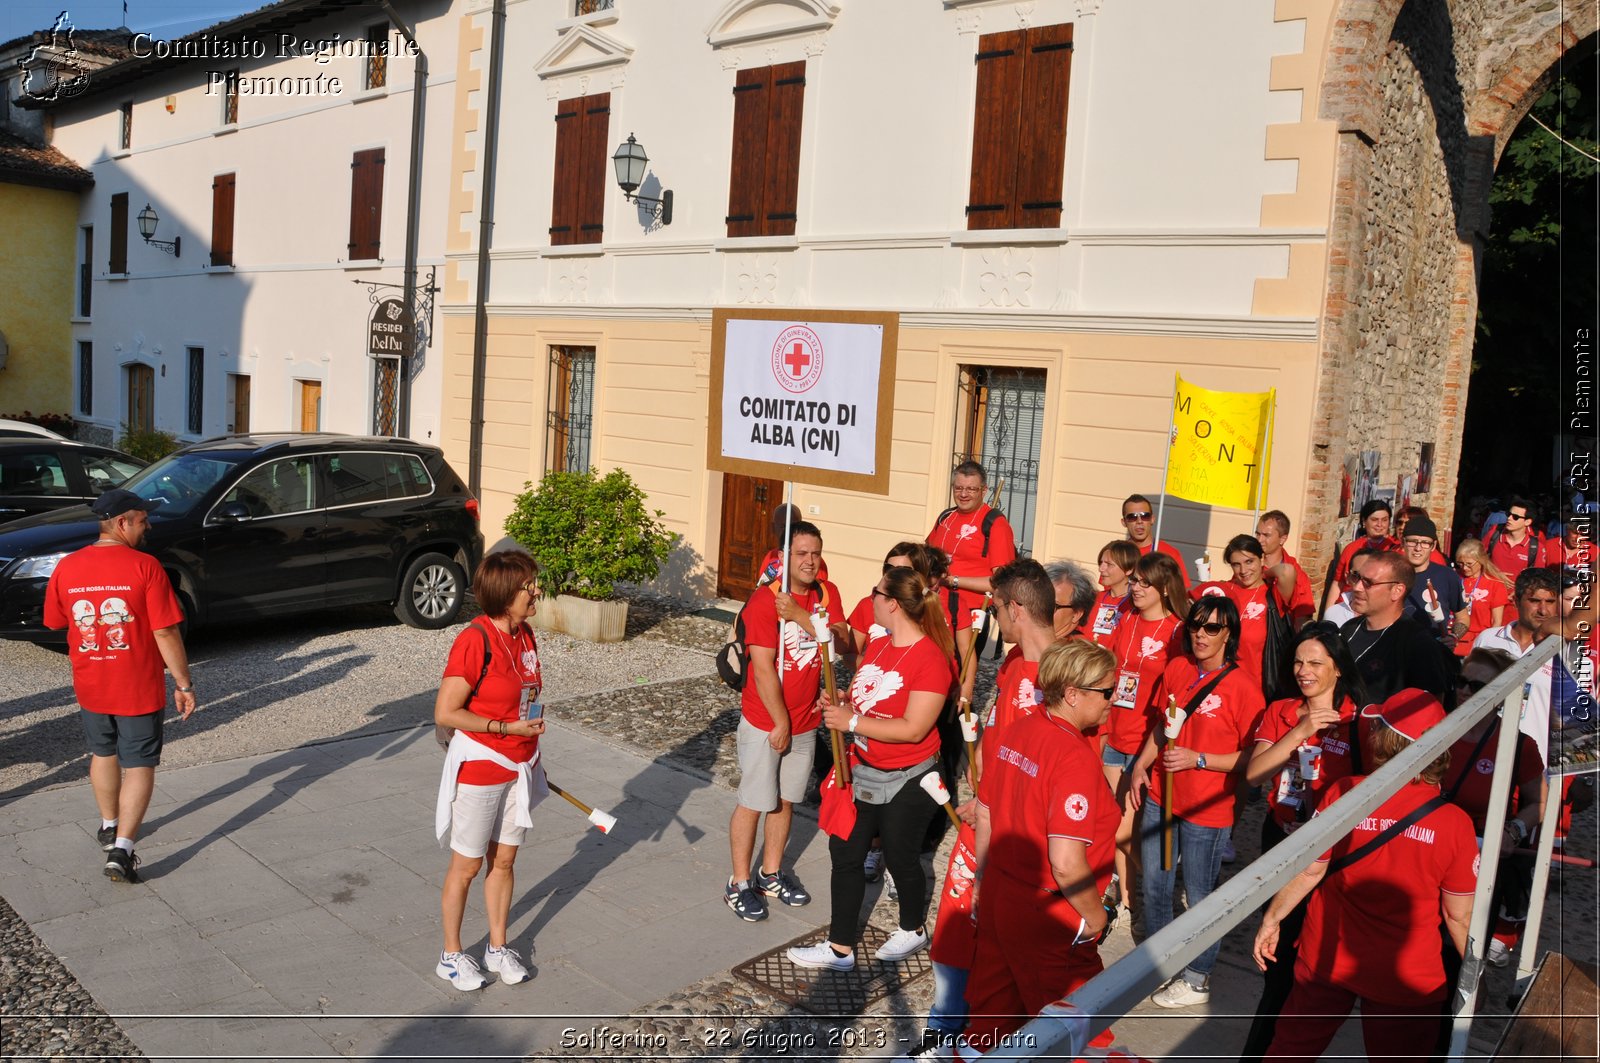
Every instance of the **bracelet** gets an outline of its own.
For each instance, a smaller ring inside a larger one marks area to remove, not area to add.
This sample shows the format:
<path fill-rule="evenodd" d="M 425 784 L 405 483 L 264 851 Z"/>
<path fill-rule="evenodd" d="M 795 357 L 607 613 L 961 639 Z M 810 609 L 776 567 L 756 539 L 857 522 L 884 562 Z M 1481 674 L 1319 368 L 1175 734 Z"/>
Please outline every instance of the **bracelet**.
<path fill-rule="evenodd" d="M 193 685 L 188 686 L 176 686 L 175 691 L 179 693 L 193 693 L 195 689 Z"/>
<path fill-rule="evenodd" d="M 951 584 L 953 588 L 959 590 L 960 584 L 958 576 L 952 575 L 951 580 Z"/>
<path fill-rule="evenodd" d="M 848 729 L 848 733 L 856 733 L 860 717 L 860 714 L 853 714 L 849 720 Z"/>

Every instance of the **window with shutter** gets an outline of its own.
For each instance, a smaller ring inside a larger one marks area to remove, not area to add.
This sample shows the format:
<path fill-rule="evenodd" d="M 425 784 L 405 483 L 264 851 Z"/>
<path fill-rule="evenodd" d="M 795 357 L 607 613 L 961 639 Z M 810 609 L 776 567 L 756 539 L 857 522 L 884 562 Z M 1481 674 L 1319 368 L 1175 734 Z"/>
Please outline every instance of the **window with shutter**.
<path fill-rule="evenodd" d="M 111 198 L 110 241 L 108 271 L 114 274 L 124 274 L 128 272 L 127 261 L 128 235 L 128 193 L 116 193 Z"/>
<path fill-rule="evenodd" d="M 1060 24 L 980 36 L 976 62 L 977 70 L 971 179 L 966 210 L 969 230 L 1059 227 L 1062 212 L 1066 129 L 1072 47 L 1072 25 Z"/>
<path fill-rule="evenodd" d="M 217 175 L 213 181 L 213 223 L 211 245 L 211 265 L 216 266 L 233 266 L 233 240 L 235 189 L 235 173 Z"/>
<path fill-rule="evenodd" d="M 119 144 L 121 150 L 126 151 L 131 149 L 133 113 L 133 101 L 126 101 L 120 105 L 120 123 Z"/>
<path fill-rule="evenodd" d="M 605 197 L 610 163 L 609 130 L 610 93 L 601 93 L 559 101 L 555 118 L 557 127 L 550 236 L 552 245 L 596 243 L 602 240 Z"/>
<path fill-rule="evenodd" d="M 385 149 L 380 148 L 357 152 L 353 155 L 350 234 L 348 256 L 350 260 L 378 259 L 380 255 L 380 240 Z"/>
<path fill-rule="evenodd" d="M 235 68 L 227 71 L 224 80 L 224 89 L 221 121 L 224 126 L 236 125 L 238 121 L 239 91 L 240 70 Z"/>
<path fill-rule="evenodd" d="M 727 230 L 728 237 L 792 235 L 796 232 L 800 154 L 806 63 L 802 61 L 739 71 L 734 88 L 734 117 Z"/>

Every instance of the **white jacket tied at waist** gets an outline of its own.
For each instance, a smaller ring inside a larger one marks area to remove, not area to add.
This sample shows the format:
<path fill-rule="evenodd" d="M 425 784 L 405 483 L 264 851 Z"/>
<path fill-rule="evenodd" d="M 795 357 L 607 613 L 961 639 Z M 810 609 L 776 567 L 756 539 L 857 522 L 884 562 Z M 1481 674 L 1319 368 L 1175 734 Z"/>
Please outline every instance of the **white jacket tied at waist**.
<path fill-rule="evenodd" d="M 435 817 L 436 836 L 442 844 L 450 825 L 459 769 L 463 764 L 474 761 L 488 761 L 516 773 L 513 795 L 514 825 L 527 829 L 533 826 L 531 812 L 549 793 L 540 751 L 536 750 L 530 762 L 518 764 L 487 745 L 467 737 L 465 732 L 457 730 L 446 749 L 446 758 L 442 772 Z"/>

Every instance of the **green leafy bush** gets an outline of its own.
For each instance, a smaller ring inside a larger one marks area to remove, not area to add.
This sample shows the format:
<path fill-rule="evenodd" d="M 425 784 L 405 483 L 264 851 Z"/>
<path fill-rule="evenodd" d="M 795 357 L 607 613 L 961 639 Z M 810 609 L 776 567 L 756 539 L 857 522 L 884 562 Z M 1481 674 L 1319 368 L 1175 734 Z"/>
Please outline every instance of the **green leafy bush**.
<path fill-rule="evenodd" d="M 178 449 L 179 444 L 175 436 L 169 433 L 157 430 L 134 430 L 125 423 L 121 426 L 122 432 L 116 443 L 116 448 L 145 462 L 152 463 Z"/>
<path fill-rule="evenodd" d="M 21 413 L 0 414 L 0 418 L 14 420 L 34 424 L 68 438 L 76 438 L 77 424 L 70 415 L 53 413 L 34 414 L 29 410 Z"/>
<path fill-rule="evenodd" d="M 664 512 L 647 508 L 645 495 L 626 472 L 618 468 L 602 477 L 593 468 L 586 472 L 553 472 L 546 475 L 536 490 L 527 482 L 504 526 L 507 534 L 531 553 L 541 567 L 540 582 L 545 594 L 570 594 L 594 600 L 610 598 L 618 581 L 647 582 L 654 579 L 671 549 L 673 538 L 658 521 Z"/>

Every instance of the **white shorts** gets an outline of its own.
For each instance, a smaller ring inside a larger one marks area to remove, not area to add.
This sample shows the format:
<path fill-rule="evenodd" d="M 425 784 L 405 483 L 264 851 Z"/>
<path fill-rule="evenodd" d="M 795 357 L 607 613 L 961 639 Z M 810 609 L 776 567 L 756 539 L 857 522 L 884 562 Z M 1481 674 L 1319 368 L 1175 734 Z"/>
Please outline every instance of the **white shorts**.
<path fill-rule="evenodd" d="M 796 804 L 803 801 L 813 765 L 817 729 L 792 735 L 789 749 L 781 755 L 769 743 L 770 732 L 762 730 L 741 717 L 736 734 L 736 747 L 741 776 L 738 792 L 738 804 L 758 812 L 776 811 L 780 798 Z"/>
<path fill-rule="evenodd" d="M 500 845 L 519 847 L 523 842 L 526 830 L 515 825 L 513 803 L 516 782 L 508 781 L 500 784 L 484 785 L 457 784 L 455 797 L 451 808 L 450 849 L 468 858 L 478 859 L 485 856 L 491 837 Z"/>

